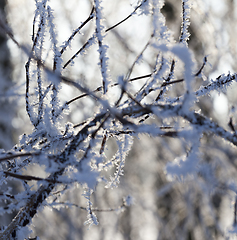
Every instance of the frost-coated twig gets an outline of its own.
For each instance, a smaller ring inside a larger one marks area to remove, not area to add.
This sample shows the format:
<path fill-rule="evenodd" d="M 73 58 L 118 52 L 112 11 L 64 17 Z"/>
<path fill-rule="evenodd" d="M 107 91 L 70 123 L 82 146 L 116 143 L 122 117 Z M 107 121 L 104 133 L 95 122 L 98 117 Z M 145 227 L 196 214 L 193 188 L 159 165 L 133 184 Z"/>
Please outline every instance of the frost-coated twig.
<path fill-rule="evenodd" d="M 142 7 L 143 5 L 144 4 L 148 1 L 146 0 L 142 0 L 140 4 L 139 5 L 135 7 L 134 11 L 131 13 L 126 17 L 122 20 L 114 25 L 106 29 L 106 32 L 110 31 L 115 28 L 121 24 L 126 21 L 136 13 L 138 9 Z"/>
<path fill-rule="evenodd" d="M 28 61 L 25 65 L 26 71 L 26 93 L 25 97 L 26 101 L 26 110 L 30 119 L 32 124 L 35 126 L 39 123 L 39 121 L 41 118 L 42 111 L 40 110 L 42 103 L 40 101 L 40 105 L 38 114 L 38 121 L 34 115 L 34 112 L 32 104 L 30 102 L 29 93 L 30 81 L 31 77 L 30 72 L 30 67 L 32 59 L 32 57 L 36 57 L 41 60 L 42 50 L 44 39 L 46 20 L 46 9 L 45 9 L 47 0 L 46 2 L 45 0 L 42 5 L 38 4 L 37 6 L 37 10 L 35 16 L 40 15 L 40 21 L 38 26 L 38 30 L 34 39 L 31 51 L 28 57 Z M 39 94 L 39 100 L 41 101 L 42 99 L 42 92 L 40 89 Z M 38 83 L 41 88 L 41 81 L 38 74 Z M 34 36 L 34 32 L 32 36 L 33 38 Z"/>
<path fill-rule="evenodd" d="M 0 162 L 1 162 L 13 159 L 20 157 L 36 156 L 42 154 L 39 152 L 32 153 L 28 152 L 26 153 L 12 154 L 8 156 L 0 157 Z"/>
<path fill-rule="evenodd" d="M 162 88 L 157 97 L 155 100 L 156 102 L 160 100 L 163 94 L 164 94 L 166 90 L 165 86 L 166 88 L 166 86 L 170 84 L 171 79 L 173 78 L 175 65 L 175 60 L 173 59 L 171 64 L 170 71 L 169 75 L 168 76 L 165 80 L 165 82 L 161 85 L 164 86 L 164 88 Z"/>
<path fill-rule="evenodd" d="M 129 107 L 123 109 L 122 114 L 124 116 L 137 116 L 141 116 L 152 112 L 159 117 L 163 115 L 165 113 L 166 117 L 171 116 L 178 116 L 182 117 L 187 120 L 192 124 L 196 126 L 200 129 L 200 131 L 213 133 L 218 136 L 228 141 L 237 146 L 237 137 L 235 133 L 231 133 L 226 130 L 222 127 L 220 126 L 216 123 L 198 113 L 190 111 L 189 112 L 188 114 L 183 112 L 182 109 L 182 105 L 166 105 L 159 104 L 155 105 L 149 105 L 143 106 L 139 105 L 133 108 Z M 157 111 L 154 107 L 156 106 L 161 109 L 161 111 Z"/>
<path fill-rule="evenodd" d="M 123 202 L 120 206 L 112 208 L 101 208 L 93 207 L 90 209 L 94 212 L 119 212 L 123 211 L 126 207 L 126 206 L 124 202 L 123 200 Z M 80 209 L 88 211 L 87 210 L 87 208 L 74 203 L 64 202 L 54 202 L 49 205 L 50 206 L 55 207 L 60 206 L 75 207 Z"/>
<path fill-rule="evenodd" d="M 191 5 L 190 0 L 182 0 L 182 24 L 181 31 L 180 42 L 184 44 L 187 44 L 187 42 L 189 39 L 190 33 L 189 35 L 188 28 L 190 24 L 190 15 Z"/>
<path fill-rule="evenodd" d="M 146 78 L 152 77 L 151 76 L 152 74 L 149 74 L 142 76 L 129 79 L 128 82 L 131 82 L 139 80 Z M 72 99 L 65 104 L 68 105 L 75 101 L 87 96 L 89 95 L 85 93 L 83 94 L 82 94 Z M 100 86 L 94 90 L 92 91 L 94 92 L 98 92 L 102 91 L 102 86 Z M 110 87 L 120 86 L 119 85 L 119 83 L 113 83 L 115 84 L 111 84 Z M 180 80 L 183 81 L 183 80 L 184 79 Z M 178 81 L 180 81 L 179 79 Z"/>
<path fill-rule="evenodd" d="M 131 66 L 127 74 L 126 75 L 125 81 L 127 82 L 131 75 L 136 64 L 139 63 L 139 62 L 143 56 L 144 53 L 150 44 L 153 37 L 152 35 L 151 37 L 148 42 L 147 42 L 142 50 L 137 56 L 135 60 Z"/>
<path fill-rule="evenodd" d="M 88 48 L 92 45 L 95 44 L 96 35 L 94 34 L 93 36 L 88 39 L 85 43 L 70 59 L 64 64 L 63 69 L 65 69 L 75 58 L 87 48 Z M 137 10 L 143 6 L 143 4 L 147 2 L 147 0 L 143 0 L 137 7 L 135 7 L 134 11 L 125 18 L 116 24 L 106 29 L 105 32 L 106 33 L 110 31 L 115 28 L 121 24 L 126 21 L 135 14 Z M 90 15 L 86 21 L 74 32 L 78 33 L 81 29 L 81 28 L 85 26 L 85 24 L 91 20 L 94 16 L 94 6 L 90 14 Z M 64 52 L 66 47 L 68 46 L 75 35 L 74 33 L 73 33 L 63 47 L 61 51 L 61 55 Z"/>
<path fill-rule="evenodd" d="M 85 25 L 94 18 L 94 9 L 95 11 L 94 5 L 90 13 L 88 18 L 75 30 L 73 32 L 66 42 L 64 43 L 60 52 L 61 56 L 65 51 L 66 49 L 70 44 L 71 42 L 74 38 L 76 34 L 78 34 Z M 64 68 L 66 67 L 65 65 Z"/>
<path fill-rule="evenodd" d="M 101 0 L 94 0 L 96 17 L 96 36 L 98 43 L 99 46 L 98 53 L 99 51 L 100 67 L 102 78 L 103 91 L 104 95 L 108 90 L 108 87 L 110 82 L 109 77 L 108 60 L 107 53 L 108 45 L 106 45 L 104 44 L 105 32 L 105 28 L 103 25 L 102 21 L 103 21 L 102 9 L 102 4 Z"/>
<path fill-rule="evenodd" d="M 37 62 L 38 66 L 37 67 L 37 76 L 38 92 L 38 103 L 39 101 L 38 111 L 37 124 L 38 124 L 42 121 L 43 113 L 43 102 L 44 96 L 42 88 L 42 72 L 41 68 Z"/>
<path fill-rule="evenodd" d="M 93 36 L 89 38 L 86 42 L 72 57 L 63 65 L 63 69 L 66 69 L 67 66 L 81 53 L 86 49 L 95 44 L 96 40 L 95 42 L 96 38 L 94 33 Z"/>

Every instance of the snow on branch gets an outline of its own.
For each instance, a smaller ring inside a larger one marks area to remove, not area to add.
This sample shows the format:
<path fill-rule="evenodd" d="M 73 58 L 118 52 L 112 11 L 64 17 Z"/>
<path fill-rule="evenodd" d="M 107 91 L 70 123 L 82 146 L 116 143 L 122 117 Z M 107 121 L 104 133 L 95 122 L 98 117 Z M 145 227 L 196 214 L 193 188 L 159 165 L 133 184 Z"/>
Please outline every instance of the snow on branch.
<path fill-rule="evenodd" d="M 103 43 L 103 41 L 105 37 L 105 32 L 103 24 L 102 5 L 102 1 L 100 0 L 94 0 L 95 5 L 96 21 L 96 35 L 98 42 L 99 47 L 98 51 L 99 53 L 101 72 L 103 84 L 103 90 L 104 94 L 108 91 L 108 87 L 110 82 L 109 78 L 108 61 L 107 52 L 108 46 Z"/>
<path fill-rule="evenodd" d="M 131 148 L 133 141 L 132 142 L 132 137 L 125 135 L 118 137 L 118 141 L 117 142 L 118 146 L 118 150 L 114 157 L 110 160 L 117 166 L 116 172 L 115 172 L 113 177 L 111 176 L 109 181 L 106 187 L 109 188 L 113 188 L 118 187 L 120 177 L 123 176 L 123 172 L 124 172 L 123 168 L 125 167 L 125 160 L 129 151 Z"/>
<path fill-rule="evenodd" d="M 180 42 L 186 45 L 187 45 L 187 40 L 188 42 L 190 34 L 188 30 L 188 29 L 190 25 L 190 18 L 191 4 L 190 0 L 182 0 L 182 24 L 181 31 Z"/>
<path fill-rule="evenodd" d="M 234 113 L 229 119 L 229 124 L 225 126 L 212 116 L 209 110 L 203 111 L 200 102 L 204 96 L 211 102 L 211 91 L 226 92 L 232 83 L 236 81 L 236 74 L 222 74 L 214 80 L 204 82 L 207 56 L 196 70 L 195 57 L 187 43 L 190 35 L 188 30 L 190 22 L 191 1 L 182 0 L 182 27 L 178 26 L 179 34 L 177 43 L 173 38 L 166 22 L 164 11 L 166 1 L 146 0 L 139 1 L 127 17 L 121 18 L 111 27 L 105 28 L 109 21 L 103 13 L 102 0 L 96 0 L 86 19 L 61 42 L 57 28 L 57 17 L 49 1 L 36 1 L 33 23 L 32 45 L 30 50 L 18 41 L 8 26 L 0 20 L 0 26 L 8 37 L 26 54 L 25 105 L 30 124 L 27 132 L 19 137 L 19 143 L 9 151 L 0 150 L 0 186 L 2 187 L 13 179 L 21 185 L 20 193 L 14 194 L 9 190 L 0 192 L 0 200 L 8 206 L 0 206 L 0 215 L 18 212 L 8 225 L 1 228 L 0 239 L 16 239 L 18 235 L 24 238 L 29 236 L 26 230 L 38 213 L 45 206 L 55 207 L 60 205 L 77 207 L 87 211 L 87 219 L 85 223 L 90 225 L 99 225 L 99 219 L 94 213 L 100 209 L 116 210 L 110 207 L 102 208 L 95 206 L 105 199 L 98 198 L 97 192 L 103 189 L 116 191 L 120 188 L 126 192 L 126 184 L 133 170 L 139 169 L 137 178 L 144 179 L 146 167 L 156 176 L 160 174 L 165 179 L 159 187 L 153 185 L 151 195 L 174 199 L 172 189 L 179 189 L 174 193 L 182 195 L 179 200 L 184 209 L 188 206 L 194 206 L 196 212 L 198 202 L 192 202 L 192 198 L 199 195 L 206 209 L 213 209 L 214 205 L 211 200 L 209 190 L 222 186 L 227 191 L 237 192 L 236 178 L 221 175 L 222 166 L 235 174 L 235 159 L 225 145 L 237 146 L 237 139 Z M 120 32 L 117 26 L 122 27 L 135 17 L 147 17 L 150 33 L 140 46 L 135 41 L 131 43 L 124 32 Z M 174 226 L 181 232 L 191 231 L 187 226 L 196 227 L 188 218 L 197 218 L 192 209 Z M 86 201 L 85 206 L 75 203 L 67 199 L 67 193 L 79 193 L 79 188 Z M 81 37 L 79 50 L 72 47 L 82 29 L 86 31 L 89 21 L 93 28 L 93 34 L 89 30 L 86 39 Z M 129 207 L 133 201 L 132 191 L 118 209 L 122 211 Z M 111 56 L 107 52 L 110 39 L 106 37 L 113 33 L 118 49 L 110 48 Z M 176 219 L 177 206 L 176 202 L 170 205 L 172 216 Z M 79 64 L 71 64 L 83 51 L 84 57 Z M 155 213 L 157 221 L 171 224 L 168 218 L 161 221 L 160 213 Z M 93 67 L 93 58 L 97 55 L 99 51 L 99 64 Z M 219 226 L 218 219 L 213 213 L 214 229 Z M 101 75 L 90 77 L 91 73 L 98 72 L 98 65 Z M 144 143 L 145 147 L 136 148 L 136 142 Z M 72 57 L 67 60 L 63 57 L 69 52 Z M 144 169 L 140 169 L 140 161 L 145 161 Z M 160 182 L 152 176 L 148 182 Z M 98 42 L 98 48 L 88 48 Z M 199 223 L 198 228 L 203 227 L 203 222 Z M 233 226 L 236 227 L 236 215 Z M 144 140 L 148 135 L 150 141 Z M 75 74 L 69 70 L 75 69 Z M 89 62 L 85 57 L 90 56 Z M 32 171 L 35 166 L 37 171 Z M 174 235 L 170 239 L 175 239 Z"/>

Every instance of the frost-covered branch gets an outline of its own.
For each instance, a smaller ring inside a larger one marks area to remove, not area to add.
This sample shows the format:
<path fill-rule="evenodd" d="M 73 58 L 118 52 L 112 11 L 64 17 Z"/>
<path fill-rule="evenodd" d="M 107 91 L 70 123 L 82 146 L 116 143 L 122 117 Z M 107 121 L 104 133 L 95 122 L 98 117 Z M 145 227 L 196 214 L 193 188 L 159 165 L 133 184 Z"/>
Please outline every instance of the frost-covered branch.
<path fill-rule="evenodd" d="M 196 64 L 195 56 L 189 46 L 191 1 L 183 0 L 181 15 L 182 27 L 178 26 L 179 31 L 178 39 L 174 40 L 165 20 L 163 9 L 166 5 L 164 1 L 148 0 L 137 1 L 134 8 L 128 16 L 117 21 L 112 27 L 106 28 L 108 18 L 104 13 L 101 0 L 94 0 L 87 17 L 74 31 L 72 28 L 68 38 L 61 40 L 57 25 L 58 19 L 48 0 L 37 0 L 34 13 L 32 43 L 30 50 L 15 36 L 7 25 L 0 20 L 0 27 L 5 33 L 27 57 L 25 68 L 25 108 L 31 125 L 25 134 L 20 136 L 19 143 L 9 151 L 0 150 L 0 182 L 1 186 L 13 180 L 18 182 L 22 187 L 20 191 L 12 194 L 10 190 L 0 193 L 0 200 L 8 206 L 0 206 L 0 214 L 16 213 L 10 224 L 1 228 L 0 239 L 22 239 L 29 236 L 24 232 L 46 205 L 52 208 L 73 206 L 87 211 L 86 225 L 98 225 L 101 219 L 95 214 L 115 211 L 122 212 L 132 203 L 131 198 L 125 199 L 122 205 L 116 208 L 107 207 L 97 208 L 98 202 L 106 199 L 97 198 L 98 191 L 122 188 L 126 192 L 125 178 L 131 184 L 147 181 L 148 185 L 162 182 L 158 189 L 151 191 L 149 186 L 136 192 L 148 192 L 158 198 L 148 208 L 144 203 L 145 208 L 151 209 L 160 225 L 182 233 L 185 239 L 191 234 L 196 225 L 206 233 L 208 228 L 202 206 L 209 211 L 215 208 L 210 192 L 223 188 L 224 195 L 228 191 L 237 192 L 235 159 L 223 144 L 230 144 L 237 148 L 237 139 L 234 112 L 228 118 L 229 122 L 223 125 L 206 110 L 200 107 L 203 97 L 212 101 L 211 92 L 226 92 L 236 80 L 236 73 L 222 74 L 213 80 L 206 76 L 207 66 L 207 57 L 200 63 Z M 123 48 L 117 51 L 113 45 L 115 40 L 117 47 L 123 38 L 117 39 L 118 35 L 113 34 L 134 18 L 145 17 L 149 19 L 149 32 L 143 42 L 137 47 L 135 38 L 131 42 L 124 32 L 119 33 L 126 39 L 126 46 L 131 45 L 137 50 L 120 54 Z M 214 229 L 222 234 L 218 216 L 214 213 L 210 216 Z M 82 31 L 88 31 L 87 36 L 77 50 L 73 46 Z M 67 199 L 68 195 L 79 192 L 86 205 Z M 170 213 L 163 205 L 158 212 L 161 197 L 167 199 L 170 209 Z M 161 178 L 155 180 L 144 172 L 147 167 Z M 134 150 L 137 142 L 145 146 L 143 155 L 141 146 Z M 148 144 L 142 140 L 144 136 L 149 136 L 151 140 Z M 133 172 L 140 168 L 139 174 L 128 179 Z M 234 212 L 234 227 L 236 227 L 236 198 Z M 168 239 L 179 239 L 175 231 Z M 231 177 L 221 175 L 224 167 Z M 71 64 L 83 52 L 85 57 Z M 139 158 L 144 158 L 145 163 L 141 168 Z M 162 211 L 171 214 L 173 218 L 166 217 Z M 180 205 L 172 202 L 178 196 Z M 91 53 L 89 61 L 84 60 Z M 94 59 L 99 59 L 93 67 Z M 125 62 L 125 67 L 118 66 Z M 34 167 L 41 170 L 34 172 Z M 72 57 L 66 60 L 67 54 Z M 89 25 L 94 26 L 89 31 Z M 161 235 L 162 228 L 158 227 Z M 181 220 L 179 212 L 183 214 Z M 135 161 L 130 162 L 133 157 Z"/>

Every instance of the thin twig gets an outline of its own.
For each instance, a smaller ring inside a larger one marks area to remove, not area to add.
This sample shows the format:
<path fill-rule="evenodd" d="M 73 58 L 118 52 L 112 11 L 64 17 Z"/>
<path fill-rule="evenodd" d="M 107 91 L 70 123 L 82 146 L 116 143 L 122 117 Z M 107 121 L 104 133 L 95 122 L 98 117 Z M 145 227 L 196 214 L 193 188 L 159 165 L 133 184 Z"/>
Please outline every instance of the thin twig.
<path fill-rule="evenodd" d="M 2 157 L 0 158 L 0 162 L 1 162 L 14 159 L 20 157 L 26 157 L 33 156 L 37 156 L 41 154 L 40 152 L 33 152 L 35 153 L 27 152 L 29 153 L 25 153 L 13 154 L 9 156 Z"/>

